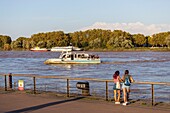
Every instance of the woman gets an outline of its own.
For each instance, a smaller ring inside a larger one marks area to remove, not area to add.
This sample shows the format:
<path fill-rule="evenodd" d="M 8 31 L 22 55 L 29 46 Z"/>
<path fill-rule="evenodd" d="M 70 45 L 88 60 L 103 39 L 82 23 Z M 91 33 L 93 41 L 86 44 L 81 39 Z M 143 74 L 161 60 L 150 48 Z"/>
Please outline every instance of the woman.
<path fill-rule="evenodd" d="M 120 104 L 120 85 L 121 79 L 119 75 L 120 72 L 118 71 L 117 70 L 113 76 L 114 85 L 113 88 L 114 92 L 114 96 L 115 104 Z M 118 97 L 117 95 L 118 93 Z"/>
<path fill-rule="evenodd" d="M 130 91 L 130 86 L 133 81 L 134 83 L 134 80 L 130 74 L 129 76 L 129 71 L 127 70 L 125 70 L 125 73 L 122 78 L 123 82 L 124 82 L 122 87 L 124 96 L 124 101 L 123 105 L 127 105 L 128 103 L 128 98 Z"/>

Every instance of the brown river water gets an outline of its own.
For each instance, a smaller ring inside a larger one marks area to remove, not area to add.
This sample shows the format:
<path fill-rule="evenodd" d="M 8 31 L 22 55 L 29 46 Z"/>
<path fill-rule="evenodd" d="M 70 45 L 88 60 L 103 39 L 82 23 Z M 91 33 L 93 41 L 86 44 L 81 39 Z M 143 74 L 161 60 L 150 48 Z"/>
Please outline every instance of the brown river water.
<path fill-rule="evenodd" d="M 21 51 L 0 51 L 0 74 L 14 73 L 15 74 L 28 74 L 47 75 L 64 76 L 86 78 L 111 79 L 113 74 L 116 70 L 120 70 L 120 76 L 122 76 L 124 72 L 124 70 L 128 69 L 135 80 L 135 81 L 139 81 L 162 82 L 170 82 L 170 52 L 153 52 L 149 51 L 145 52 L 86 52 L 89 53 L 95 54 L 101 57 L 102 63 L 100 64 L 74 64 L 48 65 L 44 64 L 44 61 L 49 58 L 54 58 L 59 56 L 61 54 L 58 52 L 43 52 Z M 155 86 L 155 91 L 157 91 L 156 95 L 162 99 L 170 102 L 170 86 Z M 150 94 L 150 85 L 135 85 L 131 87 L 137 90 L 139 86 L 140 87 L 140 91 L 144 94 Z M 96 87 L 101 85 L 97 83 L 93 85 Z M 109 90 L 112 90 L 112 83 L 108 84 L 111 86 Z M 146 96 L 144 95 L 145 96 L 141 96 L 141 98 L 146 98 Z M 3 79 L 1 76 L 0 81 L 4 80 Z M 3 86 L 2 81 L 0 85 L 1 86 Z M 140 93 L 140 92 L 136 93 L 136 94 Z M 163 99 L 164 97 L 167 99 Z M 166 93 L 166 95 L 163 94 Z"/>

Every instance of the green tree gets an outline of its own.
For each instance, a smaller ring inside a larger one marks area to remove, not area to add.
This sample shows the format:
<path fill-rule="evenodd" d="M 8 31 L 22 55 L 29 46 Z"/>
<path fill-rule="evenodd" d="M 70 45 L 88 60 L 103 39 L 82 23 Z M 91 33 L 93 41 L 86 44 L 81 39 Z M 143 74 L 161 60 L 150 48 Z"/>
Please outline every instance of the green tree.
<path fill-rule="evenodd" d="M 35 41 L 33 40 L 31 40 L 30 43 L 30 48 L 36 47 L 37 46 Z"/>
<path fill-rule="evenodd" d="M 4 48 L 3 49 L 7 51 L 11 50 L 10 44 L 4 44 Z"/>
<path fill-rule="evenodd" d="M 136 47 L 140 47 L 144 46 L 145 43 L 146 45 L 146 39 L 144 35 L 142 34 L 134 34 L 136 35 L 132 35 L 134 44 Z"/>
<path fill-rule="evenodd" d="M 12 40 L 11 41 L 11 37 L 7 36 L 0 35 L 0 48 L 3 48 L 5 44 L 11 44 Z"/>
<path fill-rule="evenodd" d="M 21 48 L 22 46 L 20 42 L 18 41 L 12 41 L 11 46 L 12 50 L 13 49 Z"/>
<path fill-rule="evenodd" d="M 22 41 L 22 47 L 25 49 L 30 49 L 31 48 L 30 39 L 26 39 Z"/>
<path fill-rule="evenodd" d="M 124 40 L 121 45 L 123 47 L 127 49 L 132 48 L 135 46 L 133 45 L 131 40 Z"/>
<path fill-rule="evenodd" d="M 55 47 L 55 42 L 51 40 L 47 40 L 46 47 L 49 48 Z"/>
<path fill-rule="evenodd" d="M 108 49 L 113 49 L 114 48 L 113 44 L 114 46 L 114 38 L 112 37 L 107 41 L 106 46 Z"/>
<path fill-rule="evenodd" d="M 46 42 L 44 41 L 39 41 L 37 44 L 37 46 L 41 48 L 45 48 L 46 46 Z"/>
<path fill-rule="evenodd" d="M 165 40 L 167 47 L 170 48 L 170 35 L 168 35 Z"/>

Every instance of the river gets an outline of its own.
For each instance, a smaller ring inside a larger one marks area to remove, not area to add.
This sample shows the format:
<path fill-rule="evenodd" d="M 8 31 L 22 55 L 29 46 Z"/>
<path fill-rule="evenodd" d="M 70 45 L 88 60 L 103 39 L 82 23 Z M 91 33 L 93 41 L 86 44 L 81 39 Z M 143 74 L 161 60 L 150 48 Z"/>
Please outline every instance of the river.
<path fill-rule="evenodd" d="M 44 64 L 44 61 L 49 58 L 54 58 L 59 56 L 61 54 L 58 52 L 42 52 L 22 51 L 0 51 L 0 73 L 4 73 L 25 74 L 52 75 L 59 76 L 61 75 L 63 76 L 76 77 L 91 78 L 108 79 L 112 79 L 112 76 L 115 71 L 118 70 L 120 71 L 120 76 L 122 76 L 125 70 L 128 69 L 135 80 L 136 81 L 141 81 L 162 82 L 170 82 L 170 52 L 154 52 L 150 51 L 144 52 L 86 52 L 89 53 L 96 54 L 101 57 L 102 63 L 100 64 L 75 64 L 71 65 L 67 64 L 57 65 L 48 65 Z M 169 98 L 170 100 L 170 95 Z"/>

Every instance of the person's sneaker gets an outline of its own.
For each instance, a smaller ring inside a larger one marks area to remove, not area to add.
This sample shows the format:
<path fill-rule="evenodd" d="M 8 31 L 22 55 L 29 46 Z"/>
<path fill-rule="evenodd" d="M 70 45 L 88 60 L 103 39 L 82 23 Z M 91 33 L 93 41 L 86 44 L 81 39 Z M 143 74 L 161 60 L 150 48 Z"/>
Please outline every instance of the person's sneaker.
<path fill-rule="evenodd" d="M 130 104 L 130 102 L 126 102 L 126 104 Z"/>
<path fill-rule="evenodd" d="M 126 105 L 128 104 L 126 102 L 121 105 L 127 106 Z"/>
<path fill-rule="evenodd" d="M 120 102 L 115 102 L 115 104 L 120 104 Z"/>

